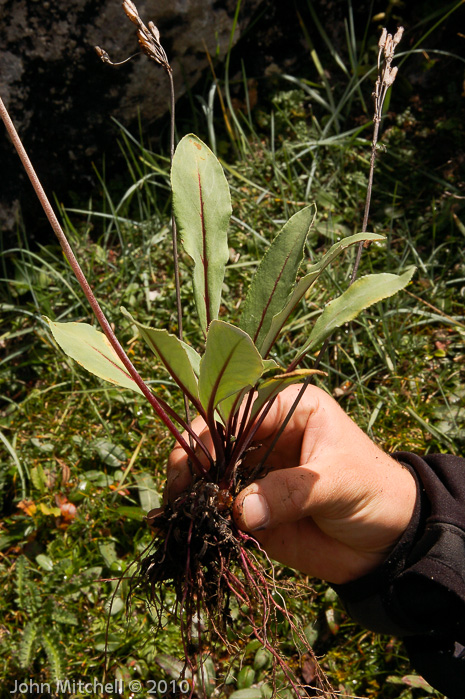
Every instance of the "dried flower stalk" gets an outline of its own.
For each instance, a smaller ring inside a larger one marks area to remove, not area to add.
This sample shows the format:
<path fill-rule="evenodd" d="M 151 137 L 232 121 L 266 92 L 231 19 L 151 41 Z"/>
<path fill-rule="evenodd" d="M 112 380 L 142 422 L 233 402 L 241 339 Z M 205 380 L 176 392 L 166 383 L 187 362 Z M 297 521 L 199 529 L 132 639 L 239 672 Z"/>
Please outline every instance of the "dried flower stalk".
<path fill-rule="evenodd" d="M 379 50 L 378 55 L 378 76 L 372 96 L 375 103 L 375 108 L 373 120 L 374 124 L 369 174 L 367 186 L 367 191 L 364 214 L 361 232 L 366 232 L 371 201 L 372 189 L 379 131 L 382 115 L 383 106 L 387 92 L 394 82 L 398 69 L 397 67 L 390 67 L 394 56 L 395 50 L 401 39 L 404 31 L 404 27 L 398 27 L 397 31 L 394 36 L 388 34 L 386 28 L 383 28 L 381 36 L 378 43 Z M 357 274 L 363 248 L 365 244 L 361 243 L 358 248 L 353 271 L 351 277 L 351 284 L 355 279 Z"/>
<path fill-rule="evenodd" d="M 379 50 L 378 55 L 378 75 L 374 90 L 372 95 L 375 103 L 375 107 L 373 120 L 374 124 L 369 173 L 364 214 L 361 232 L 366 232 L 371 202 L 373 180 L 378 138 L 383 106 L 387 91 L 392 85 L 399 69 L 391 66 L 397 46 L 401 40 L 404 31 L 404 27 L 399 27 L 393 38 L 384 27 L 378 43 Z M 308 385 L 313 382 L 315 376 L 308 376 L 304 383 L 273 441 L 262 458 L 258 468 L 263 466 L 271 453 L 294 413 Z M 357 275 L 363 248 L 370 244 L 361 242 L 358 247 L 355 262 L 350 281 L 349 286 L 355 281 Z M 332 336 L 328 336 L 324 342 L 313 365 L 313 369 L 318 369 Z M 289 372 L 295 370 L 299 363 L 303 358 L 304 354 L 299 360 L 291 363 L 285 371 Z M 271 402 L 262 413 L 261 420 L 266 413 L 267 409 L 270 410 Z"/>
<path fill-rule="evenodd" d="M 143 53 L 160 65 L 168 75 L 170 82 L 170 105 L 171 117 L 170 140 L 170 158 L 172 163 L 175 147 L 174 139 L 175 127 L 175 97 L 173 77 L 173 72 L 165 51 L 160 41 L 160 32 L 153 22 L 149 21 L 147 26 L 143 23 L 136 6 L 131 0 L 124 0 L 122 5 L 125 13 L 132 23 L 138 27 L 138 41 Z M 180 279 L 176 222 L 173 214 L 171 224 L 175 287 L 176 297 L 176 314 L 178 337 L 183 341 L 183 333 L 182 310 L 180 288 Z M 112 62 L 107 52 L 97 45 L 95 49 L 102 61 L 113 66 L 120 65 L 130 60 L 132 56 L 118 63 Z M 184 396 L 186 419 L 189 427 L 190 421 L 187 397 Z M 190 435 L 190 442 L 192 447 L 192 439 Z"/>

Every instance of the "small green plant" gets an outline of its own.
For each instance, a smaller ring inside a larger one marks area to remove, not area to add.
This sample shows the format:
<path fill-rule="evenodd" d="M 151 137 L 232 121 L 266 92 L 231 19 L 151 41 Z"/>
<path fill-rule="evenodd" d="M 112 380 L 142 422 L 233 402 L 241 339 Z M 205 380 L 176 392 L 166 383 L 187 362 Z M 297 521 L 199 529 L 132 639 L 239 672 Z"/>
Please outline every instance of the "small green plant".
<path fill-rule="evenodd" d="M 370 173 L 362 231 L 336 242 L 319 261 L 305 268 L 299 278 L 308 234 L 317 215 L 313 205 L 301 209 L 283 226 L 259 264 L 242 304 L 237 326 L 220 317 L 224 275 L 229 258 L 228 227 L 232 209 L 229 186 L 220 163 L 207 145 L 191 133 L 184 137 L 174 151 L 174 102 L 172 98 L 171 177 L 173 210 L 172 237 L 179 334 L 142 324 L 123 308 L 122 315 L 132 323 L 182 392 L 185 400 L 185 414 L 181 414 L 150 389 L 127 356 L 94 295 L 45 194 L 1 100 L 0 112 L 53 228 L 104 333 L 85 323 L 60 323 L 46 319 L 57 343 L 66 353 L 92 373 L 116 385 L 142 394 L 187 454 L 192 474 L 192 487 L 175 500 L 147 515 L 155 536 L 131 583 L 133 590 L 140 587 L 147 591 L 161 623 L 168 608 L 166 585 L 174 589 L 176 612 L 184 645 L 184 677 L 198 677 L 199 691 L 209 696 L 208 632 L 214 633 L 231 653 L 236 653 L 240 639 L 228 637 L 228 623 L 239 616 L 244 620 L 243 639 L 251 637 L 258 643 L 256 668 L 243 667 L 237 679 L 238 689 L 248 689 L 258 671 L 271 672 L 270 696 L 286 685 L 299 697 L 303 695 L 295 670 L 289 666 L 276 644 L 278 618 L 285 618 L 296 644 L 311 652 L 306 636 L 287 612 L 286 605 L 257 542 L 235 526 L 230 510 L 235 497 L 243 487 L 266 473 L 267 454 L 251 469 L 246 460 L 257 431 L 279 393 L 291 384 L 302 383 L 298 401 L 315 375 L 322 375 L 319 362 L 333 331 L 356 317 L 363 310 L 405 288 L 414 273 L 412 267 L 400 275 L 385 273 L 356 278 L 363 246 L 384 238 L 367 230 L 377 137 L 384 98 L 396 75 L 391 63 L 402 34 L 401 28 L 393 38 L 384 31 L 379 44 L 380 54 L 379 77 L 375 92 L 375 124 Z M 323 309 L 304 342 L 286 365 L 270 355 L 296 307 L 322 278 L 324 272 L 348 247 L 358 245 L 358 252 L 349 287 Z M 197 346 L 185 342 L 183 335 L 177 241 L 178 229 L 185 254 L 191 259 L 192 283 L 200 331 Z M 125 12 L 138 28 L 139 41 L 144 52 L 163 67 L 172 83 L 172 73 L 155 24 L 144 25 L 133 2 L 124 0 Z M 214 449 L 208 449 L 191 426 L 191 409 L 202 416 L 210 432 Z M 35 639 L 33 625 L 25 636 L 22 657 L 31 652 Z M 321 348 L 312 369 L 298 369 L 303 358 Z M 322 676 L 321 685 L 330 695 L 332 691 Z M 107 62 L 112 62 L 101 48 L 98 54 Z"/>
<path fill-rule="evenodd" d="M 18 650 L 18 658 L 20 667 L 25 670 L 30 668 L 40 648 L 45 651 L 47 657 L 51 675 L 55 681 L 59 681 L 63 674 L 63 654 L 60 645 L 60 638 L 53 622 L 60 621 L 67 623 L 69 619 L 74 620 L 71 614 L 67 614 L 65 610 L 56 609 L 52 598 L 48 596 L 43 599 L 29 573 L 26 556 L 20 556 L 15 566 L 17 605 L 20 612 L 28 618 Z M 40 624 L 35 620 L 40 615 Z"/>

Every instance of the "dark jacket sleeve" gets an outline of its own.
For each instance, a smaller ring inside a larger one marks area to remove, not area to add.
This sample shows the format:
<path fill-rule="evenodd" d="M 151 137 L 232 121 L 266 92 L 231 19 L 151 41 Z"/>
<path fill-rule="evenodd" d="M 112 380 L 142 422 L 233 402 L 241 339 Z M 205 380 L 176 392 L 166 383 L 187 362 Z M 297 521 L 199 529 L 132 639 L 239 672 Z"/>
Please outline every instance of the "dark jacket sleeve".
<path fill-rule="evenodd" d="M 429 455 L 422 458 L 411 453 L 399 452 L 393 456 L 412 472 L 417 482 L 418 493 L 415 509 L 409 526 L 385 562 L 370 574 L 344 585 L 333 585 L 353 619 L 373 631 L 402 637 L 413 666 L 431 685 L 452 699 L 465 699 L 465 459 L 448 455 Z"/>

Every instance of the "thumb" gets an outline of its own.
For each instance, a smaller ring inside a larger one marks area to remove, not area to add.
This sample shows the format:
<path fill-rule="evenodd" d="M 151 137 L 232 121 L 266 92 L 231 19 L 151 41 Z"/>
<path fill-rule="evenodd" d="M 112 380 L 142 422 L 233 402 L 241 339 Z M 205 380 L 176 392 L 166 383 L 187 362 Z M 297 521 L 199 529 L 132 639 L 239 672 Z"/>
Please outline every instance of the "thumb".
<path fill-rule="evenodd" d="M 235 501 L 233 511 L 235 522 L 240 529 L 251 532 L 275 527 L 282 524 L 291 523 L 311 514 L 323 501 L 319 475 L 307 467 L 297 467 L 273 471 L 259 481 L 253 483 L 243 490 L 237 497 Z"/>

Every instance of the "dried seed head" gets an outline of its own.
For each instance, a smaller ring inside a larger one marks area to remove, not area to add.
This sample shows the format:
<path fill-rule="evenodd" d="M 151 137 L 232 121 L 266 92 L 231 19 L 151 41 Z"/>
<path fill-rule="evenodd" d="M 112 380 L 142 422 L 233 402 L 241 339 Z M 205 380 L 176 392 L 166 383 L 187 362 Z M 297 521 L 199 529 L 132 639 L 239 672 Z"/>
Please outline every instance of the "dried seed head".
<path fill-rule="evenodd" d="M 387 88 L 388 87 L 392 85 L 394 81 L 398 71 L 398 67 L 396 66 L 394 67 L 386 70 L 386 73 L 384 81 L 384 82 Z"/>
<path fill-rule="evenodd" d="M 169 72 L 171 72 L 171 68 L 168 61 L 166 54 L 163 48 L 156 37 L 159 36 L 159 32 L 153 23 L 151 23 L 151 32 L 143 24 L 138 33 L 138 37 L 139 43 L 143 51 L 148 57 L 153 59 Z"/>
<path fill-rule="evenodd" d="M 136 6 L 132 0 L 124 0 L 122 4 L 124 12 L 127 16 L 138 28 L 138 38 L 139 44 L 143 52 L 150 58 L 154 60 L 162 66 L 168 73 L 172 72 L 165 52 L 160 42 L 160 32 L 153 22 L 149 22 L 147 27 L 143 22 L 140 17 Z M 115 63 L 110 60 L 108 53 L 99 47 L 94 47 L 102 61 L 111 65 L 120 65 L 131 59 L 132 57 L 118 63 Z"/>
<path fill-rule="evenodd" d="M 130 0 L 124 0 L 122 5 L 124 11 L 130 20 L 136 25 L 140 25 L 141 21 L 138 12 L 137 8 L 134 3 Z"/>
<path fill-rule="evenodd" d="M 403 35 L 404 29 L 401 25 L 400 27 L 398 27 L 397 31 L 393 38 L 393 48 L 394 48 L 399 44 L 401 40 Z"/>
<path fill-rule="evenodd" d="M 103 62 L 112 66 L 119 66 L 129 61 L 138 54 L 134 54 L 120 62 L 113 62 L 110 58 L 107 52 L 98 46 L 94 46 L 96 52 Z"/>
<path fill-rule="evenodd" d="M 138 38 L 139 44 L 144 52 L 145 53 L 150 57 L 152 57 L 153 51 L 153 46 L 152 42 L 149 41 L 143 31 L 139 29 L 138 34 Z"/>
<path fill-rule="evenodd" d="M 160 44 L 160 33 L 158 29 L 155 24 L 151 21 L 149 21 L 148 26 L 150 31 L 158 44 Z"/>
<path fill-rule="evenodd" d="M 112 62 L 108 54 L 105 50 L 98 46 L 94 46 L 95 50 L 97 54 L 103 62 L 112 65 Z"/>
<path fill-rule="evenodd" d="M 382 29 L 382 33 L 378 43 L 378 47 L 381 49 L 384 48 L 386 42 L 387 34 L 387 30 L 388 29 L 384 28 Z"/>
<path fill-rule="evenodd" d="M 387 61 L 392 60 L 393 54 L 394 56 L 394 51 L 392 35 L 388 33 L 386 40 L 384 48 L 384 54 Z"/>

